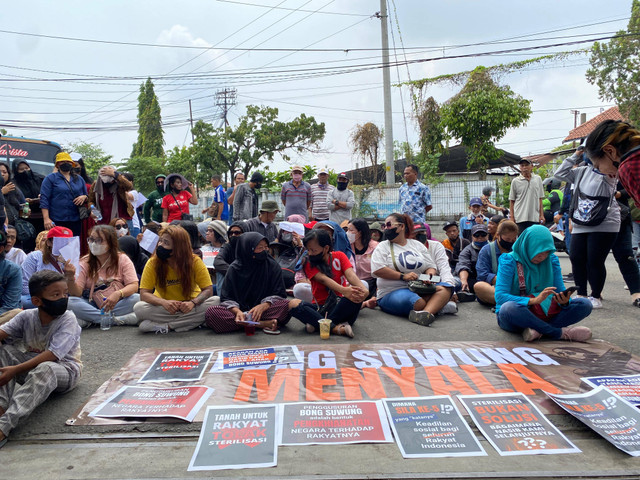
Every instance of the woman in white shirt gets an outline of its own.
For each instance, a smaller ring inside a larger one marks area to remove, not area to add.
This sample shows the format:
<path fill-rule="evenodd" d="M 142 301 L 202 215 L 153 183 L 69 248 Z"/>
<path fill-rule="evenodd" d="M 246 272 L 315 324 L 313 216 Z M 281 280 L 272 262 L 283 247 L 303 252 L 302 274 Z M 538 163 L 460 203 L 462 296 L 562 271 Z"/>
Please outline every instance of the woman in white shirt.
<path fill-rule="evenodd" d="M 427 326 L 435 321 L 435 316 L 450 300 L 453 290 L 453 279 L 444 250 L 439 252 L 436 245 L 429 242 L 429 249 L 418 241 L 411 238 L 414 228 L 411 218 L 407 215 L 395 213 L 387 217 L 382 227 L 384 231 L 384 239 L 374 251 L 371 261 L 371 271 L 377 279 L 377 303 L 384 312 L 395 315 L 408 316 L 409 320 L 420 325 Z M 420 295 L 409 289 L 408 282 L 418 280 L 419 274 L 443 275 L 442 281 L 435 285 L 435 292 L 428 295 Z"/>

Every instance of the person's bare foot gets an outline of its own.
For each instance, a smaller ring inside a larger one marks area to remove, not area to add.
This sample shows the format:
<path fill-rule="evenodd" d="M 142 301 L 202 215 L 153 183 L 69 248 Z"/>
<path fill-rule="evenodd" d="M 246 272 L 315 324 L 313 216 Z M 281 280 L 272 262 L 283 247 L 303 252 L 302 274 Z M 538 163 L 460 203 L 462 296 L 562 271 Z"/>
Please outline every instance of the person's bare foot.
<path fill-rule="evenodd" d="M 335 327 L 334 328 L 332 333 L 349 337 L 350 338 L 354 338 L 354 334 L 351 325 L 345 322 L 340 324 Z"/>
<path fill-rule="evenodd" d="M 361 309 L 366 308 L 375 309 L 377 305 L 377 301 L 376 297 L 373 297 L 368 300 L 362 303 Z"/>
<path fill-rule="evenodd" d="M 259 328 L 265 329 L 266 330 L 270 330 L 274 331 L 277 330 L 277 320 L 273 319 L 271 320 L 260 320 L 260 324 Z"/>

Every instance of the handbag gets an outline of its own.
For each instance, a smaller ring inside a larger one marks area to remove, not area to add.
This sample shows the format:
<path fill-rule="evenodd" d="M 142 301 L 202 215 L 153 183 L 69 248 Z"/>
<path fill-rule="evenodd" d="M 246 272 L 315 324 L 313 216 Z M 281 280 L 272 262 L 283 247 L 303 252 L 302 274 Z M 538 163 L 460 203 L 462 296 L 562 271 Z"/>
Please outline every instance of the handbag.
<path fill-rule="evenodd" d="M 574 223 L 585 226 L 596 226 L 602 223 L 608 214 L 611 196 L 593 196 L 582 193 L 579 188 L 579 184 L 584 175 L 584 171 L 574 182 L 574 189 L 569 212 L 569 216 Z"/>
<path fill-rule="evenodd" d="M 171 193 L 172 197 L 173 197 L 176 204 L 181 212 L 181 220 L 184 220 L 193 221 L 193 215 L 182 212 L 182 211 L 181 207 L 173 193 Z"/>
<path fill-rule="evenodd" d="M 99 309 L 102 308 L 103 304 L 105 303 L 105 299 L 109 297 L 112 293 L 119 291 L 124 288 L 124 283 L 114 279 L 110 279 L 105 281 L 100 285 L 93 285 L 89 293 L 89 299 L 92 300 Z"/>
<path fill-rule="evenodd" d="M 436 286 L 430 283 L 427 283 L 419 280 L 416 280 L 408 282 L 408 287 L 412 292 L 416 293 L 421 296 L 432 295 L 436 292 Z M 395 270 L 401 273 L 397 266 L 395 258 L 393 243 L 389 241 L 390 247 L 390 251 L 393 265 Z"/>
<path fill-rule="evenodd" d="M 81 205 L 77 207 L 79 218 L 80 220 L 84 220 L 90 216 L 90 210 L 85 205 Z M 63 177 L 68 187 L 72 194 L 72 196 L 75 194 L 69 182 Z"/>
<path fill-rule="evenodd" d="M 540 304 L 529 306 L 529 310 L 537 317 L 542 320 L 547 322 L 561 311 L 562 308 L 553 297 L 547 313 L 545 313 Z M 535 295 L 526 295 L 526 286 L 524 273 L 524 269 L 521 263 L 517 261 L 517 271 L 520 294 L 521 297 L 535 298 Z"/>

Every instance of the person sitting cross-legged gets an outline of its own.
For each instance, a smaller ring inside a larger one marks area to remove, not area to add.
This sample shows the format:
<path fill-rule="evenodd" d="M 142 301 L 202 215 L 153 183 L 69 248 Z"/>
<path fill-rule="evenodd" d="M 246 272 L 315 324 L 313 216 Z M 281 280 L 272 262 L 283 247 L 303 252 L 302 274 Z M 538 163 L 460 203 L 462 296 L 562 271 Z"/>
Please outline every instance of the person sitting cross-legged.
<path fill-rule="evenodd" d="M 570 298 L 571 291 L 565 293 L 560 264 L 555 252 L 553 237 L 547 228 L 541 225 L 533 225 L 523 231 L 513 246 L 513 251 L 500 257 L 495 289 L 496 309 L 498 325 L 504 330 L 515 333 L 521 333 L 525 341 L 535 341 L 544 335 L 557 340 L 588 341 L 592 335 L 590 328 L 580 326 L 571 327 L 591 314 L 593 306 L 587 298 Z"/>

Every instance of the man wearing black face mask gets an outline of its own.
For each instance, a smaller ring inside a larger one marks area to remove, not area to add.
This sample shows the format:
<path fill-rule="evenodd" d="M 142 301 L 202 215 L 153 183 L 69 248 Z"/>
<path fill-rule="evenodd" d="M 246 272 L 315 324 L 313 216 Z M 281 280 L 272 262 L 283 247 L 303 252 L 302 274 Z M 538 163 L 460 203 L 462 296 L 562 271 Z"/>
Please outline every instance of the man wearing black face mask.
<path fill-rule="evenodd" d="M 477 263 L 479 251 L 488 243 L 488 230 L 486 224 L 476 224 L 471 228 L 472 243 L 463 249 L 460 255 L 458 263 L 454 274 L 459 277 L 461 284 L 461 292 L 474 292 L 474 287 L 477 277 L 476 263 Z M 468 300 L 464 295 L 459 295 L 461 302 L 463 297 Z"/>
<path fill-rule="evenodd" d="M 500 255 L 511 252 L 513 246 L 518 236 L 519 230 L 517 225 L 513 222 L 509 220 L 502 220 L 498 225 L 495 240 L 482 248 L 479 253 L 476 265 L 477 275 L 477 280 L 474 286 L 475 293 L 480 303 L 493 306 L 496 304 L 495 299 L 495 287 L 496 277 Z"/>
<path fill-rule="evenodd" d="M 341 225 L 346 220 L 351 220 L 351 211 L 355 203 L 354 193 L 350 190 L 347 189 L 349 180 L 345 172 L 338 174 L 337 187 L 327 194 L 327 205 L 330 212 L 329 220 Z"/>
<path fill-rule="evenodd" d="M 255 172 L 251 177 L 249 182 L 240 184 L 235 187 L 233 205 L 233 221 L 235 222 L 252 218 L 258 216 L 258 196 L 257 192 L 261 189 L 264 178 L 261 173 Z"/>
<path fill-rule="evenodd" d="M 164 183 L 167 175 L 161 174 L 155 177 L 156 189 L 151 192 L 147 197 L 144 207 L 144 215 L 145 223 L 147 224 L 153 221 L 160 223 L 162 220 L 162 200 L 165 195 Z"/>
<path fill-rule="evenodd" d="M 80 356 L 80 328 L 72 311 L 67 311 L 68 289 L 66 280 L 62 274 L 49 270 L 42 270 L 34 274 L 29 281 L 29 291 L 32 296 L 30 301 L 39 308 L 25 310 L 0 327 L 0 342 L 9 339 L 20 339 L 24 345 L 26 352 L 11 344 L 0 344 L 0 367 L 3 367 L 0 376 L 0 397 L 3 401 L 0 411 L 0 448 L 6 443 L 8 436 L 21 420 L 29 415 L 54 392 L 66 392 L 74 388 L 80 378 L 82 367 Z"/>

